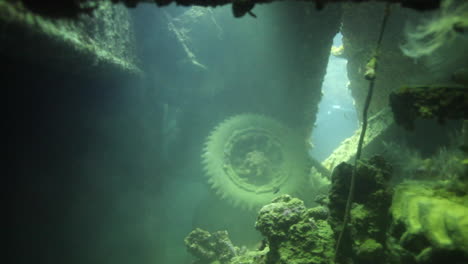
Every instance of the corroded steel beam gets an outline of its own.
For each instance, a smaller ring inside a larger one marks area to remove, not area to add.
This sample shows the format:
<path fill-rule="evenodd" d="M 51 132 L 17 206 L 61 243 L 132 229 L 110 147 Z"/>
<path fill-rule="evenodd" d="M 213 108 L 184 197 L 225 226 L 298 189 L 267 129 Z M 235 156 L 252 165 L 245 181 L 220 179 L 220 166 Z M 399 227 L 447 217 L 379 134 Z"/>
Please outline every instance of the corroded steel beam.
<path fill-rule="evenodd" d="M 111 0 L 114 2 L 123 2 L 128 6 L 132 7 L 136 6 L 139 2 L 153 2 L 160 6 L 169 5 L 167 4 L 175 3 L 179 5 L 188 5 L 209 6 L 213 7 L 218 6 L 229 4 L 231 3 L 236 4 L 242 3 L 243 4 L 251 3 L 255 4 L 260 3 L 268 3 L 281 0 Z M 437 9 L 440 5 L 441 0 L 296 0 L 299 1 L 305 1 L 314 2 L 319 9 L 328 3 L 341 2 L 357 2 L 355 3 L 363 2 L 376 1 L 381 2 L 400 3 L 402 6 L 418 10 L 426 10 Z"/>
<path fill-rule="evenodd" d="M 355 3 L 372 1 L 379 2 L 385 2 L 402 4 L 401 6 L 421 11 L 428 10 L 433 10 L 439 8 L 441 0 L 112 0 L 113 3 L 122 3 L 129 7 L 135 7 L 140 3 L 154 3 L 161 7 L 172 3 L 179 5 L 189 6 L 191 5 L 213 7 L 232 4 L 233 14 L 236 18 L 248 13 L 252 15 L 251 10 L 255 4 L 259 4 L 268 3 L 276 1 L 302 1 L 315 3 L 317 9 L 322 9 L 326 4 L 342 2 Z M 6 0 L 7 2 L 18 3 L 22 4 L 32 12 L 49 17 L 55 17 L 76 18 L 79 14 L 90 13 L 97 5 L 101 0 L 63 0 L 59 1 L 53 0 L 44 0 L 40 1 L 34 0 Z"/>
<path fill-rule="evenodd" d="M 255 4 L 268 3 L 282 0 L 111 0 L 114 2 L 121 2 L 130 7 L 135 7 L 140 2 L 153 2 L 160 6 L 162 6 L 174 3 L 178 5 L 183 5 L 187 6 L 192 5 L 212 7 L 220 6 L 232 3 L 233 16 L 237 17 L 241 17 L 247 13 L 253 16 L 255 16 L 251 11 Z M 405 7 L 422 11 L 427 10 L 431 10 L 439 8 L 441 0 L 293 0 L 296 1 L 313 2 L 320 11 L 327 3 L 348 2 L 357 2 L 355 3 L 374 1 L 394 3 L 398 3 Z"/>

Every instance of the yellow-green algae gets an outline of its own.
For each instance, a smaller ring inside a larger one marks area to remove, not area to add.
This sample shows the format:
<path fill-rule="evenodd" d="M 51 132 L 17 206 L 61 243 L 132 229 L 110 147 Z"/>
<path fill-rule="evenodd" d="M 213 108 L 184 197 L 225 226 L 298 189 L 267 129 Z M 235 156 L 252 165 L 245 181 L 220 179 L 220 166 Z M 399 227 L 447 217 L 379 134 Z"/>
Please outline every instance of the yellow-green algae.
<path fill-rule="evenodd" d="M 460 196 L 443 188 L 436 187 L 432 184 L 421 182 L 410 182 L 399 185 L 396 189 L 391 209 L 391 213 L 395 221 L 400 221 L 405 224 L 406 230 L 400 240 L 403 241 L 415 235 L 423 235 L 430 243 L 433 248 L 452 250 L 461 250 L 468 254 L 468 195 L 464 195 Z"/>

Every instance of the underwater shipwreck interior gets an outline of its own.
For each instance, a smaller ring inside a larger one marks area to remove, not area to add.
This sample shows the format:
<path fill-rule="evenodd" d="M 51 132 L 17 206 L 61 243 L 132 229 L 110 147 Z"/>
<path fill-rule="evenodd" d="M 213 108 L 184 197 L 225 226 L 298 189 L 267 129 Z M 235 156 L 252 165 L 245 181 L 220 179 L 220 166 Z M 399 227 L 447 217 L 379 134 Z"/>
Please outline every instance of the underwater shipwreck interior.
<path fill-rule="evenodd" d="M 66 0 L 60 1 L 0 0 L 0 46 L 2 87 L 6 93 L 6 119 L 7 170 L 2 178 L 7 256 L 13 263 L 131 264 L 407 264 L 468 263 L 468 1 L 456 0 L 282 0 Z"/>

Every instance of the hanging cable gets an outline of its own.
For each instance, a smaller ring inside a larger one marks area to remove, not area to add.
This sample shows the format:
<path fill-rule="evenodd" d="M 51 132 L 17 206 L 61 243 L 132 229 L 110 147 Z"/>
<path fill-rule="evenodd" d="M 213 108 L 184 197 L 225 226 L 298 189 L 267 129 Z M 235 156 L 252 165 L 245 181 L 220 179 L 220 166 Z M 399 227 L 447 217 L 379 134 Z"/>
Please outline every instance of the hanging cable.
<path fill-rule="evenodd" d="M 371 101 L 375 83 L 376 72 L 379 53 L 383 36 L 390 13 L 390 5 L 388 2 L 386 5 L 377 43 L 374 54 L 367 64 L 366 67 L 365 78 L 370 81 L 368 91 L 365 102 L 363 112 L 362 118 L 363 122 L 356 153 L 351 179 L 350 186 L 345 209 L 342 226 L 339 236 L 337 240 L 335 251 L 335 262 L 336 262 L 342 239 L 343 235 L 346 230 L 346 227 L 349 220 L 349 215 L 354 194 L 356 173 L 357 173 L 357 166 L 359 161 L 361 157 L 363 143 L 365 135 L 367 128 L 368 118 L 367 118 L 369 106 Z"/>

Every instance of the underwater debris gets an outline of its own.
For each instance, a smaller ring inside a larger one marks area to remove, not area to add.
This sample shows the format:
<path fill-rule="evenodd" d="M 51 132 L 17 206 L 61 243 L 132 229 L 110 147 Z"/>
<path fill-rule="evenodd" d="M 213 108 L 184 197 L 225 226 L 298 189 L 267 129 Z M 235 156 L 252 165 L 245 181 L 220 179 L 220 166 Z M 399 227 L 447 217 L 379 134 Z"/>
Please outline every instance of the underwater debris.
<path fill-rule="evenodd" d="M 401 88 L 397 91 L 390 94 L 390 103 L 396 123 L 411 131 L 414 127 L 414 122 L 416 118 L 431 119 L 437 119 L 441 123 L 448 119 L 468 119 L 468 88 L 456 86 L 437 86 L 406 86 Z"/>
<path fill-rule="evenodd" d="M 234 205 L 247 209 L 259 208 L 281 194 L 298 194 L 307 186 L 307 176 L 308 158 L 300 137 L 276 120 L 259 115 L 245 114 L 232 117 L 218 125 L 207 139 L 204 151 L 202 156 L 208 181 L 212 187 L 221 198 L 226 199 Z M 316 170 L 314 175 L 320 174 Z"/>

